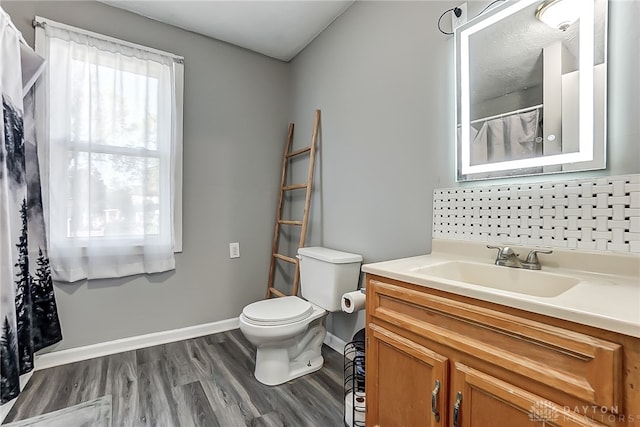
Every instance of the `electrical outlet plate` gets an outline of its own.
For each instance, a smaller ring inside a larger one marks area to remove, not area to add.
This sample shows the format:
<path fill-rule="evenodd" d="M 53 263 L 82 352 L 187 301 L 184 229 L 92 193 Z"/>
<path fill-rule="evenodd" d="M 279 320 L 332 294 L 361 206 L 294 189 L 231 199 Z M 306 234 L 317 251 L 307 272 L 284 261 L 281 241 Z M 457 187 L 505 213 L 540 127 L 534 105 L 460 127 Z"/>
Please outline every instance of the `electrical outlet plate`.
<path fill-rule="evenodd" d="M 452 31 L 459 27 L 459 26 L 464 25 L 467 21 L 467 4 L 466 2 L 458 6 L 458 8 L 461 9 L 462 13 L 458 18 L 453 11 L 451 12 L 452 26 Z"/>
<path fill-rule="evenodd" d="M 240 257 L 239 244 L 238 242 L 234 242 L 229 244 L 229 255 L 231 259 L 238 258 Z"/>

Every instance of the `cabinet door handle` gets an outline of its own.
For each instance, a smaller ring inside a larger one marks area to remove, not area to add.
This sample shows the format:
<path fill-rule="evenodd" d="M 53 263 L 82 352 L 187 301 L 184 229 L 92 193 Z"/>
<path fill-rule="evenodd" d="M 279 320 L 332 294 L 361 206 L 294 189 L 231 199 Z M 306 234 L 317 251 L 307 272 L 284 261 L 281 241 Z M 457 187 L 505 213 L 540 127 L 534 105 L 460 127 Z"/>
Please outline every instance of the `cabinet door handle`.
<path fill-rule="evenodd" d="M 435 386 L 432 392 L 431 399 L 431 409 L 434 416 L 436 422 L 440 421 L 439 407 L 438 402 L 438 397 L 440 389 L 440 382 L 441 381 L 437 380 L 435 382 Z"/>
<path fill-rule="evenodd" d="M 460 410 L 462 399 L 462 393 L 458 392 L 454 406 L 453 417 L 453 426 L 456 427 L 460 427 Z"/>

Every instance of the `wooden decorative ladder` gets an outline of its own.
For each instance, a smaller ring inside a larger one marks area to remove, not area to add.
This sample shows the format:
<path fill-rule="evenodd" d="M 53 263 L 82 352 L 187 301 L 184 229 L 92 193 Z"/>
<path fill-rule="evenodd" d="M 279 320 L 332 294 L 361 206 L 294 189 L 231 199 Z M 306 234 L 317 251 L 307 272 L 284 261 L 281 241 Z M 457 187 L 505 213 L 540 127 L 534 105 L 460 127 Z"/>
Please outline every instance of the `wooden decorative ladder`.
<path fill-rule="evenodd" d="M 297 258 L 278 253 L 281 225 L 296 226 L 301 227 L 298 248 L 304 247 L 308 223 L 313 182 L 316 147 L 320 123 L 320 110 L 316 110 L 314 121 L 311 144 L 306 147 L 291 152 L 294 129 L 294 123 L 289 124 L 286 146 L 283 158 L 278 207 L 277 208 L 273 239 L 271 260 L 270 264 L 267 294 L 266 299 L 274 296 L 281 297 L 287 295 L 274 287 L 277 260 L 295 264 L 295 269 L 292 287 L 291 295 L 297 295 L 299 286 L 299 262 Z M 286 192 L 299 190 L 306 189 L 305 201 L 303 215 L 301 220 L 287 220 L 282 218 Z M 288 167 L 292 158 L 309 152 L 309 161 L 307 179 L 306 183 L 286 185 Z"/>

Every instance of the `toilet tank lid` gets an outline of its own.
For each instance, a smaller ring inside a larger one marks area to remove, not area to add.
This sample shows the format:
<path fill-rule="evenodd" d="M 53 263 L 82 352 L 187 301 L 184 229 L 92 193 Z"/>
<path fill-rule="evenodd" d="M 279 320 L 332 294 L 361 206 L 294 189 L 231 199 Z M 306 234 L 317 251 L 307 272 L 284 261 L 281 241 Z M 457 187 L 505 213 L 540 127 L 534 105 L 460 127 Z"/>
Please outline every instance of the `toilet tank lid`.
<path fill-rule="evenodd" d="M 331 263 L 340 264 L 345 263 L 362 262 L 363 258 L 361 255 L 335 250 L 323 247 L 306 247 L 297 249 L 300 256 L 308 257 Z"/>

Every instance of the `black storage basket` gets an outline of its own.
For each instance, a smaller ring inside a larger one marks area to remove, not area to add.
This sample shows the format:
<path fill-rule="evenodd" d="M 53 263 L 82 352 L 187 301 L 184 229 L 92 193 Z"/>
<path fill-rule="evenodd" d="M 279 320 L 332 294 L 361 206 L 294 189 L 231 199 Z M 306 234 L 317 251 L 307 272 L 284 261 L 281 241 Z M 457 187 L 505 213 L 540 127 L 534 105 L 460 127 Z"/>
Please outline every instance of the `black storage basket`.
<path fill-rule="evenodd" d="M 343 422 L 345 427 L 365 427 L 365 407 L 366 403 L 365 396 L 365 343 L 364 328 L 355 334 L 353 340 L 345 345 L 344 354 L 344 397 L 345 401 Z"/>

